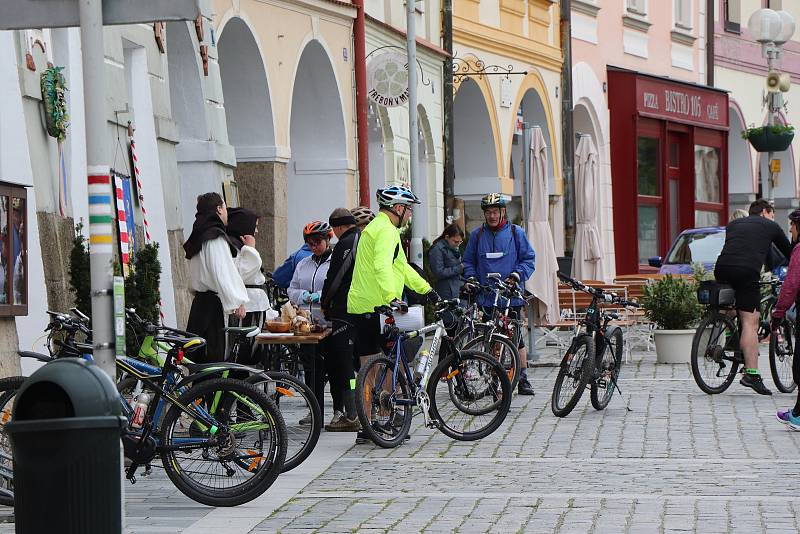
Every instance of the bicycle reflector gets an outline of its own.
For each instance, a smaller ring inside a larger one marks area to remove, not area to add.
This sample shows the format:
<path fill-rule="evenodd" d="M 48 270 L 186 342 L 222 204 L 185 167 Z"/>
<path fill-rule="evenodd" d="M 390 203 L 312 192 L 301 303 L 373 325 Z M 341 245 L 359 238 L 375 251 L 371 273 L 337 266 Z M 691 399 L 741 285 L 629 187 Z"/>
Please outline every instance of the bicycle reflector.
<path fill-rule="evenodd" d="M 181 363 L 184 358 L 184 352 L 182 348 L 179 348 L 178 351 L 176 359 L 176 363 L 179 364 Z"/>

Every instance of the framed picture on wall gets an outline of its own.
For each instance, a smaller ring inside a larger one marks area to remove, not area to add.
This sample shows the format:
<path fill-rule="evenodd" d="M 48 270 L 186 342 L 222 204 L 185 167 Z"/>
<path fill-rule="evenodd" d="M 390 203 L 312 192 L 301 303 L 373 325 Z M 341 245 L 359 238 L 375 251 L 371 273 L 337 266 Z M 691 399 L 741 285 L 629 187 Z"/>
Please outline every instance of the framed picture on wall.
<path fill-rule="evenodd" d="M 240 207 L 238 188 L 237 182 L 230 180 L 223 183 L 223 194 L 225 202 L 228 207 Z"/>

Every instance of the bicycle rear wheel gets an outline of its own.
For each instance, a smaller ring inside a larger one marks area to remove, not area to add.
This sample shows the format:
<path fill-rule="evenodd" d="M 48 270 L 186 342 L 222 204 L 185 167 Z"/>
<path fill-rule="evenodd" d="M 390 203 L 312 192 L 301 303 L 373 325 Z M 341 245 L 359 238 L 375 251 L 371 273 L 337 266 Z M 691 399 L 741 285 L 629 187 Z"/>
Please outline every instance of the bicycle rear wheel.
<path fill-rule="evenodd" d="M 179 407 L 172 405 L 160 425 L 160 443 L 158 447 L 166 473 L 175 486 L 192 500 L 211 506 L 234 506 L 248 502 L 263 494 L 274 482 L 282 469 L 286 454 L 286 429 L 281 414 L 272 401 L 254 386 L 239 380 L 225 379 L 211 379 L 192 387 L 178 398 L 178 404 L 192 408 L 198 413 L 205 411 L 211 413 L 220 426 L 208 428 L 199 419 L 186 416 Z"/>
<path fill-rule="evenodd" d="M 586 385 L 594 369 L 595 361 L 595 350 L 594 341 L 590 336 L 583 335 L 576 337 L 562 360 L 554 386 L 551 398 L 551 407 L 553 414 L 559 417 L 565 417 L 574 409 L 582 396 Z"/>
<path fill-rule="evenodd" d="M 794 381 L 793 373 L 794 341 L 794 325 L 789 321 L 785 321 L 780 330 L 771 336 L 769 350 L 769 360 L 772 377 L 775 384 L 778 390 L 784 393 L 790 393 L 794 391 L 797 386 Z"/>
<path fill-rule="evenodd" d="M 462 350 L 475 350 L 486 353 L 495 358 L 504 368 L 511 382 L 512 390 L 516 389 L 520 379 L 521 373 L 521 367 L 519 351 L 512 341 L 507 338 L 494 335 L 489 339 L 482 337 L 474 338 L 463 345 Z"/>
<path fill-rule="evenodd" d="M 724 392 L 732 383 L 736 375 L 739 365 L 736 353 L 739 349 L 738 340 L 738 330 L 733 320 L 717 311 L 713 311 L 702 319 L 695 332 L 692 345 L 691 360 L 692 375 L 700 389 L 708 394 L 718 394 Z"/>
<path fill-rule="evenodd" d="M 614 394 L 621 367 L 624 341 L 621 328 L 616 327 L 606 334 L 604 341 L 605 345 L 602 355 L 598 355 L 596 365 L 598 375 L 591 381 L 590 396 L 592 406 L 597 410 L 602 410 L 606 408 Z"/>
<path fill-rule="evenodd" d="M 460 441 L 472 441 L 488 436 L 502 424 L 509 412 L 512 392 L 511 384 L 505 368 L 491 355 L 473 350 L 464 350 L 451 353 L 434 368 L 427 386 L 427 392 L 430 402 L 430 417 L 439 423 L 438 429 L 447 436 Z M 469 406 L 469 412 L 463 411 L 462 406 Z"/>
<path fill-rule="evenodd" d="M 374 443 L 384 448 L 394 448 L 402 443 L 410 428 L 415 401 L 405 373 L 405 368 L 401 365 L 397 372 L 397 380 L 393 387 L 393 372 L 395 368 L 395 360 L 382 356 L 375 356 L 359 369 L 356 386 L 356 405 L 363 432 L 367 434 Z"/>
<path fill-rule="evenodd" d="M 319 439 L 322 427 L 322 416 L 318 402 L 310 388 L 296 378 L 286 373 L 267 371 L 267 375 L 272 380 L 266 380 L 260 375 L 254 375 L 249 378 L 248 382 L 255 385 L 269 397 L 276 405 L 283 416 L 287 431 L 287 451 L 282 473 L 292 470 L 303 462 L 313 451 Z M 309 415 L 312 421 L 307 425 L 301 425 L 298 421 Z"/>

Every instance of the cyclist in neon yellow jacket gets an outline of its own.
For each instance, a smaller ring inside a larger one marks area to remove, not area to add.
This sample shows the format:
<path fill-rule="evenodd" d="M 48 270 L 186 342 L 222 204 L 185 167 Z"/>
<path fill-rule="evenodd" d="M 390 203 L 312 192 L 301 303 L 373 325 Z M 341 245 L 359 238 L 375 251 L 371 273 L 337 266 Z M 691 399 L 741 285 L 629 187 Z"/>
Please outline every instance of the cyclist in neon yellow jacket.
<path fill-rule="evenodd" d="M 417 293 L 428 295 L 429 301 L 436 302 L 440 299 L 428 283 L 409 265 L 401 244 L 399 229 L 409 221 L 413 212 L 413 206 L 421 203 L 408 187 L 392 186 L 376 191 L 380 212 L 363 230 L 357 246 L 352 281 L 348 295 L 347 309 L 356 332 L 355 353 L 363 364 L 368 356 L 381 352 L 382 340 L 380 320 L 374 308 L 401 300 L 405 285 Z M 366 434 L 359 433 L 356 444 L 366 442 Z"/>

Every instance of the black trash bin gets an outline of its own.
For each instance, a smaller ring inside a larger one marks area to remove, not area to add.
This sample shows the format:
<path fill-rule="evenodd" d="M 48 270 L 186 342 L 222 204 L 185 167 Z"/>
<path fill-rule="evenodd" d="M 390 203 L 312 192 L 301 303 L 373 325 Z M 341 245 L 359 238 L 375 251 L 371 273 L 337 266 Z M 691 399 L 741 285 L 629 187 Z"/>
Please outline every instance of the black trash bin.
<path fill-rule="evenodd" d="M 95 364 L 81 359 L 67 358 L 53 361 L 35 372 L 21 387 L 15 399 L 12 420 L 6 427 L 12 446 L 14 470 L 15 517 L 16 533 L 120 533 L 122 527 L 120 431 L 126 420 L 122 417 L 118 393 L 112 380 Z"/>

